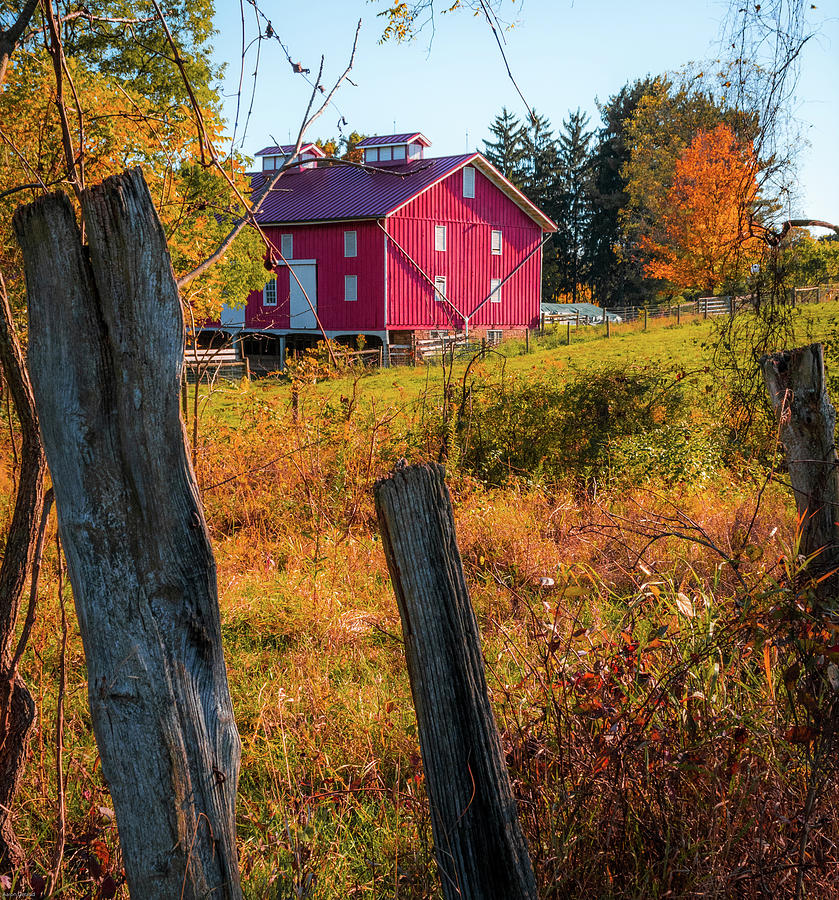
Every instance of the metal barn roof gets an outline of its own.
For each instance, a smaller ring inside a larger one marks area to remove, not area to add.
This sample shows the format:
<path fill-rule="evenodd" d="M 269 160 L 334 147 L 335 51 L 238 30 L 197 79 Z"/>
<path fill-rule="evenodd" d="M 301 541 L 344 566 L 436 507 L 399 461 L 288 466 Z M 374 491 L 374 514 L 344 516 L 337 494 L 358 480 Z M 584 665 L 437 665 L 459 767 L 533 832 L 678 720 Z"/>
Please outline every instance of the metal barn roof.
<path fill-rule="evenodd" d="M 547 232 L 556 231 L 556 225 L 477 152 L 463 155 L 417 160 L 380 169 L 358 165 L 348 165 L 328 159 L 320 161 L 316 168 L 305 170 L 290 170 L 283 174 L 260 208 L 257 218 L 261 225 L 301 222 L 322 222 L 359 219 L 383 218 L 401 207 L 428 188 L 467 164 L 472 164 Z M 274 173 L 270 172 L 252 173 L 252 188 L 256 195 Z"/>

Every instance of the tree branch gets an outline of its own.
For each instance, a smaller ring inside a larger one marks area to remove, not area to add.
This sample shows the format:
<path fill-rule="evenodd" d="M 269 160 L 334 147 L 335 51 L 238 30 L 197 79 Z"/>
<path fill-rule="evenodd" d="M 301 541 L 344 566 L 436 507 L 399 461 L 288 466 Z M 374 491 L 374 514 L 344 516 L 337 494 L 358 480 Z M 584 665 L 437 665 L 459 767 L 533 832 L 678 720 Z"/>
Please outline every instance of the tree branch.
<path fill-rule="evenodd" d="M 0 88 L 4 83 L 9 60 L 21 39 L 38 5 L 39 0 L 26 0 L 26 1 L 14 24 L 5 31 L 0 31 Z"/>

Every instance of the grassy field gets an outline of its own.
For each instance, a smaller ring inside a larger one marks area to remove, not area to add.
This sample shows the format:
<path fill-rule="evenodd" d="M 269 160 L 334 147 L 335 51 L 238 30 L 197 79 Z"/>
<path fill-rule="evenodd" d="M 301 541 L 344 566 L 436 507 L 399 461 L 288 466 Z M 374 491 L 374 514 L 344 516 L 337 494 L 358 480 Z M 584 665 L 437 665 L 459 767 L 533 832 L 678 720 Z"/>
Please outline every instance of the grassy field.
<path fill-rule="evenodd" d="M 838 896 L 833 671 L 836 655 L 834 625 L 818 616 L 798 559 L 795 516 L 767 420 L 758 418 L 747 431 L 735 406 L 739 395 L 715 367 L 716 325 L 702 320 L 676 327 L 616 327 L 610 340 L 587 328 L 566 347 L 549 334 L 527 354 L 514 344 L 478 363 L 396 369 L 323 378 L 317 359 L 304 361 L 292 374 L 299 403 L 295 414 L 286 377 L 202 390 L 195 460 L 216 554 L 226 658 L 243 751 L 238 813 L 242 870 L 248 898 L 439 898 L 420 754 L 397 613 L 375 520 L 371 486 L 399 460 L 445 459 L 466 575 L 480 626 L 491 695 L 542 898 Z M 82 648 L 68 605 L 67 693 L 63 741 L 68 803 L 67 850 L 56 897 L 108 897 L 121 872 L 117 835 L 91 732 Z M 56 839 L 55 728 L 62 627 L 53 541 L 45 559 L 39 613 L 23 668 L 41 715 L 14 824 L 31 854 L 31 874 L 48 871 Z M 799 309 L 794 339 L 829 338 L 839 322 L 832 306 Z M 13 485 L 9 434 L 4 435 L 0 489 L 7 498 Z"/>

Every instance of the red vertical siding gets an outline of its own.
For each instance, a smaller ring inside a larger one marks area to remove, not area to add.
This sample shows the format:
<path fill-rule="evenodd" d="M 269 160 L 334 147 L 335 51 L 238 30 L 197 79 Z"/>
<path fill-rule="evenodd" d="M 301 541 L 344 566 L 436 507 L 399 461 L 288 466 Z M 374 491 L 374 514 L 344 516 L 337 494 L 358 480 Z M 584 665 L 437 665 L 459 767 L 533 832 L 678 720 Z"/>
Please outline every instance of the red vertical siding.
<path fill-rule="evenodd" d="M 384 262 L 383 233 L 374 221 L 353 222 L 312 225 L 269 226 L 264 229 L 270 240 L 279 251 L 282 234 L 293 234 L 294 259 L 314 259 L 317 263 L 317 311 L 322 325 L 326 331 L 375 331 L 384 329 Z M 281 265 L 277 270 L 277 307 L 263 307 L 261 292 L 252 292 L 248 299 L 246 311 L 246 327 L 257 329 L 289 329 L 289 275 L 287 267 Z M 358 300 L 350 303 L 344 300 L 344 275 L 356 275 L 358 279 Z M 357 231 L 357 257 L 344 258 L 344 231 Z"/>
<path fill-rule="evenodd" d="M 435 276 L 446 275 L 448 297 L 459 311 L 469 316 L 470 327 L 534 326 L 538 323 L 541 292 L 540 273 L 540 253 L 536 253 L 502 286 L 500 303 L 487 302 L 477 313 L 472 315 L 490 292 L 490 279 L 504 279 L 539 245 L 542 235 L 541 228 L 476 168 L 474 198 L 462 197 L 462 170 L 457 171 L 413 200 L 387 220 L 388 231 L 393 237 L 388 256 L 388 327 L 393 329 L 462 327 L 464 323 L 448 304 L 435 301 L 433 287 L 395 244 L 400 244 L 433 282 Z M 434 250 L 434 224 L 447 227 L 447 248 L 444 253 Z M 491 232 L 494 228 L 502 230 L 502 252 L 500 256 L 491 255 Z"/>

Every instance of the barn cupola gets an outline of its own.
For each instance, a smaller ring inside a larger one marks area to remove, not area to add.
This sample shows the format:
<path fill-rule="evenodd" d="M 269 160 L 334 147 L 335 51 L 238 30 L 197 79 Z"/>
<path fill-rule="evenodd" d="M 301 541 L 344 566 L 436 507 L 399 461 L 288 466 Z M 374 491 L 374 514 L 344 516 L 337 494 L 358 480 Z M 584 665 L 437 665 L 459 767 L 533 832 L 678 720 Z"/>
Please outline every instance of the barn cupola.
<path fill-rule="evenodd" d="M 273 145 L 258 151 L 255 155 L 262 158 L 262 172 L 271 172 L 281 168 L 294 150 L 294 145 Z M 317 160 L 325 157 L 326 153 L 314 143 L 303 143 L 295 160 L 299 160 L 299 169 L 310 169 L 316 166 Z"/>
<path fill-rule="evenodd" d="M 406 133 L 402 134 L 367 137 L 356 145 L 364 154 L 364 163 L 377 166 L 414 162 L 423 158 L 425 149 L 431 146 L 431 142 L 421 133 Z"/>

